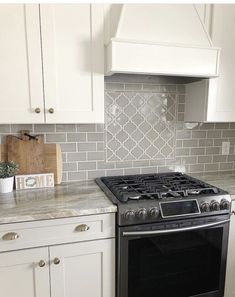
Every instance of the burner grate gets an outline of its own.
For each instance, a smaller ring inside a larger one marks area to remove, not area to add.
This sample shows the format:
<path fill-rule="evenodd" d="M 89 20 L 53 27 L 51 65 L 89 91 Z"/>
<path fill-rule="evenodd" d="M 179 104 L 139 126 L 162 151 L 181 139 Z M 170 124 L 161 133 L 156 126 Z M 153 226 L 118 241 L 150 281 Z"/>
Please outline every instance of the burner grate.
<path fill-rule="evenodd" d="M 219 194 L 219 189 L 203 182 L 192 178 L 188 176 L 181 173 L 163 173 L 161 174 L 133 175 L 129 176 L 124 176 L 106 177 L 102 178 L 103 183 L 106 185 L 121 202 L 126 202 L 129 200 L 152 199 L 162 199 L 170 197 L 176 198 L 181 197 L 201 195 L 210 194 Z"/>

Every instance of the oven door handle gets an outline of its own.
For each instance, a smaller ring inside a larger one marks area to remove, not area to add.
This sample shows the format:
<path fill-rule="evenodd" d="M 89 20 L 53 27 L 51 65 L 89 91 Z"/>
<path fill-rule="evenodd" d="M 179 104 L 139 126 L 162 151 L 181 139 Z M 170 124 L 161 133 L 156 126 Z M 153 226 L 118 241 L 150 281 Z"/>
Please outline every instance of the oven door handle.
<path fill-rule="evenodd" d="M 218 222 L 212 223 L 196 226 L 188 227 L 173 229 L 162 230 L 148 231 L 138 231 L 122 232 L 123 236 L 131 236 L 146 235 L 165 234 L 173 233 L 178 232 L 182 232 L 186 231 L 197 230 L 206 228 L 216 226 L 230 222 L 230 219 L 229 219 Z"/>

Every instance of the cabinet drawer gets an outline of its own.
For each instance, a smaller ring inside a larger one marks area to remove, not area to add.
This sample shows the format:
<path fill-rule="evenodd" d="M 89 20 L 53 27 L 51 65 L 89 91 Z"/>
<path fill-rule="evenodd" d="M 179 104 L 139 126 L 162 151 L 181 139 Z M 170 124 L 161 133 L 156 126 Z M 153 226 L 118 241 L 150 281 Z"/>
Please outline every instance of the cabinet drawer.
<path fill-rule="evenodd" d="M 110 238 L 115 237 L 115 213 L 110 214 L 94 215 L 71 218 L 56 219 L 22 223 L 8 224 L 0 225 L 0 252 L 18 249 L 40 246 L 44 246 L 58 244 L 91 240 L 97 239 Z"/>

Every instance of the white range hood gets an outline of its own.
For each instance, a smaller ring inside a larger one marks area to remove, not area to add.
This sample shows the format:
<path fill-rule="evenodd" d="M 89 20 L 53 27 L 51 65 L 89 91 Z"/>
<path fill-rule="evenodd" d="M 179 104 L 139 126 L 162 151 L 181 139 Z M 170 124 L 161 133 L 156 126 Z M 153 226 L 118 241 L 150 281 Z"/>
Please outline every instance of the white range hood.
<path fill-rule="evenodd" d="M 218 70 L 220 49 L 214 47 L 207 31 L 194 4 L 112 4 L 107 7 L 105 20 L 106 24 L 106 75 L 111 75 L 115 73 L 122 73 L 149 74 L 179 76 L 198 77 L 206 78 L 218 76 Z"/>

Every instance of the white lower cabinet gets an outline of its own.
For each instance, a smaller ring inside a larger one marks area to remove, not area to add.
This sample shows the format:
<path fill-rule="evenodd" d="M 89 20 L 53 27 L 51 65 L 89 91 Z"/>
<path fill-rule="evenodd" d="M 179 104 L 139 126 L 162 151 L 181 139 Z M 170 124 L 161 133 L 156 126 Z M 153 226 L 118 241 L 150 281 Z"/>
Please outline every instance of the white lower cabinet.
<path fill-rule="evenodd" d="M 229 239 L 228 252 L 227 261 L 226 278 L 225 289 L 225 293 L 224 297 L 235 297 L 235 280 L 234 282 L 235 276 L 235 216 L 234 213 L 231 217 L 230 226 Z M 233 201 L 232 204 L 232 211 L 235 211 L 235 201 Z"/>
<path fill-rule="evenodd" d="M 114 239 L 107 239 L 105 240 L 101 240 L 56 246 L 50 248 L 51 268 L 51 297 L 114 297 L 114 279 L 115 281 L 114 272 Z"/>
<path fill-rule="evenodd" d="M 9 224 L 9 228 L 5 225 L 0 226 L 0 250 L 4 250 L 0 255 L 0 297 L 115 297 L 115 253 L 114 224 L 114 214 L 104 214 L 102 215 L 93 215 L 76 218 L 52 220 L 42 222 Z M 53 243 L 48 246 L 48 242 L 47 233 L 50 232 Z M 11 250 L 19 245 L 25 249 L 15 250 Z M 29 242 L 26 233 L 31 234 L 31 241 Z M 36 247 L 36 244 L 43 244 L 45 239 L 44 247 Z M 45 228 L 45 238 L 42 232 L 38 231 Z M 40 237 L 40 241 L 35 241 L 36 237 Z M 7 245 L 11 251 L 6 250 Z M 61 230 L 58 237 L 58 230 Z"/>
<path fill-rule="evenodd" d="M 44 247 L 40 248 L 29 249 L 11 252 L 0 253 L 0 297 L 50 297 L 49 269 L 48 263 L 49 263 L 48 247 Z"/>

